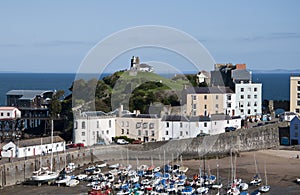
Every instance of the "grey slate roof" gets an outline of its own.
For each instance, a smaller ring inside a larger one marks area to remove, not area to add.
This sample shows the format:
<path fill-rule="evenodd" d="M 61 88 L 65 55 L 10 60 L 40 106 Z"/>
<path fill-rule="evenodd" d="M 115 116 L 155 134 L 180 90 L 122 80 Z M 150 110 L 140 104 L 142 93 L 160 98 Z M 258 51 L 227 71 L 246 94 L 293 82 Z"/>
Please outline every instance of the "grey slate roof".
<path fill-rule="evenodd" d="M 228 87 L 195 87 L 193 88 L 189 88 L 184 91 L 188 94 L 217 94 L 231 93 L 235 93 Z"/>
<path fill-rule="evenodd" d="M 189 120 L 186 116 L 178 115 L 166 115 L 162 117 L 162 121 L 189 121 Z"/>
<path fill-rule="evenodd" d="M 244 80 L 248 81 L 251 80 L 251 75 L 249 71 L 247 70 L 242 70 L 236 69 L 238 70 L 232 70 L 232 79 L 235 80 Z"/>
<path fill-rule="evenodd" d="M 33 99 L 38 95 L 42 96 L 45 93 L 49 92 L 53 92 L 53 90 L 11 90 L 7 92 L 6 95 L 18 95 L 23 97 L 19 98 L 19 100 L 29 100 L 27 99 L 31 100 Z"/>

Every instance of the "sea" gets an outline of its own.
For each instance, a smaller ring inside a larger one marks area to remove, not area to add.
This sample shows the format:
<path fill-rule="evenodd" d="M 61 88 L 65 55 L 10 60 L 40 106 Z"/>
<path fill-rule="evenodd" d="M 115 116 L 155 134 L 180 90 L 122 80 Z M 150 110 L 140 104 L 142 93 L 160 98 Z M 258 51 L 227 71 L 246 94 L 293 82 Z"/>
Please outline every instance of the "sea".
<path fill-rule="evenodd" d="M 69 89 L 76 77 L 76 73 L 12 73 L 0 73 L 0 106 L 6 106 L 6 93 L 11 90 L 64 90 L 66 96 L 72 92 Z M 252 73 L 252 81 L 256 83 L 262 83 L 263 100 L 289 100 L 290 78 L 291 73 Z M 100 76 L 99 80 L 110 74 L 111 73 L 105 73 Z M 170 75 L 161 75 L 163 76 L 170 77 Z"/>

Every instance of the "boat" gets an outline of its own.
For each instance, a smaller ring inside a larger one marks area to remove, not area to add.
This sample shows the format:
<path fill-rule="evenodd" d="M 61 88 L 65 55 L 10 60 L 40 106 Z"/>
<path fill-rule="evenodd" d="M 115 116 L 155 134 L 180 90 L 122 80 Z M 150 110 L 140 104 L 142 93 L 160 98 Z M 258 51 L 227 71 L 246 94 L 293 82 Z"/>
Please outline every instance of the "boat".
<path fill-rule="evenodd" d="M 202 186 L 198 188 L 197 188 L 196 192 L 197 190 L 197 194 L 204 194 L 208 193 L 209 189 L 209 188 Z"/>
<path fill-rule="evenodd" d="M 51 156 L 50 163 L 50 167 L 42 167 L 38 170 L 33 172 L 33 176 L 32 174 L 31 179 L 32 181 L 40 183 L 49 181 L 57 179 L 59 175 L 60 171 L 54 171 L 52 170 L 53 166 L 53 151 L 51 148 Z M 51 120 L 51 143 L 53 149 L 53 120 Z M 41 146 L 42 144 L 42 138 L 41 140 Z M 41 163 L 41 160 L 40 161 Z"/>
<path fill-rule="evenodd" d="M 32 180 L 38 182 L 44 182 L 57 179 L 59 175 L 59 172 L 54 172 L 48 169 L 50 168 L 46 167 L 43 167 L 38 170 L 39 171 L 34 171 L 32 176 L 31 177 Z"/>
<path fill-rule="evenodd" d="M 59 186 L 63 184 L 65 185 L 65 184 L 72 179 L 72 176 L 65 175 L 63 176 L 59 176 L 57 180 L 54 182 Z"/>
<path fill-rule="evenodd" d="M 96 164 L 95 167 L 98 168 L 103 168 L 107 166 L 107 163 L 104 162 L 100 164 Z"/>
<path fill-rule="evenodd" d="M 115 169 L 119 168 L 119 163 L 111 165 L 108 167 L 111 169 Z"/>
<path fill-rule="evenodd" d="M 259 191 L 265 193 L 270 191 L 270 187 L 267 183 L 267 179 L 266 168 L 266 163 L 264 167 L 265 169 L 265 185 L 261 186 L 259 189 Z"/>
<path fill-rule="evenodd" d="M 186 173 L 188 171 L 188 167 L 182 166 L 180 166 L 178 170 L 179 170 L 179 173 Z"/>
<path fill-rule="evenodd" d="M 254 158 L 255 168 L 256 174 L 250 182 L 249 184 L 251 185 L 255 185 L 256 186 L 260 185 L 262 180 L 258 172 L 258 168 L 257 163 L 255 156 L 255 152 L 254 154 Z"/>
<path fill-rule="evenodd" d="M 300 178 L 296 178 L 296 181 L 299 185 L 300 183 Z"/>
<path fill-rule="evenodd" d="M 186 186 L 182 191 L 181 189 L 181 194 L 184 195 L 190 195 L 195 193 L 195 189 L 194 188 L 190 186 Z"/>
<path fill-rule="evenodd" d="M 71 187 L 77 186 L 79 184 L 79 180 L 75 179 L 73 179 L 69 180 L 67 183 L 66 181 L 66 186 Z"/>
<path fill-rule="evenodd" d="M 68 174 L 74 171 L 75 171 L 76 167 L 75 163 L 71 163 L 73 162 L 69 163 L 68 164 L 65 169 L 66 173 Z"/>
<path fill-rule="evenodd" d="M 239 187 L 241 191 L 245 191 L 248 190 L 248 186 L 249 187 L 247 183 L 241 183 L 240 182 Z"/>

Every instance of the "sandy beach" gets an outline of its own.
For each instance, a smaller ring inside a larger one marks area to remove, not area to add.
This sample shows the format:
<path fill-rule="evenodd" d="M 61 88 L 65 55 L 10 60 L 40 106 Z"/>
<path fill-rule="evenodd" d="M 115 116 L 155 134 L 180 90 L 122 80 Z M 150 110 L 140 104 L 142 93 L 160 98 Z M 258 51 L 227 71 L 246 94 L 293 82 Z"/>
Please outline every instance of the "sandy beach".
<path fill-rule="evenodd" d="M 265 171 L 264 172 L 266 166 L 266 171 L 268 183 L 271 187 L 269 194 L 282 194 L 293 195 L 300 194 L 300 185 L 295 182 L 296 178 L 300 176 L 300 159 L 298 159 L 296 155 L 300 155 L 300 151 L 276 150 L 264 150 L 260 151 L 241 153 L 236 159 L 236 173 L 237 177 L 242 178 L 244 182 L 249 182 L 256 173 L 255 168 L 254 155 L 257 162 L 257 166 L 264 183 Z M 52 186 L 44 185 L 40 187 L 25 185 L 19 185 L 3 188 L 5 189 L 0 190 L 0 194 L 10 195 L 25 194 L 87 194 L 88 189 L 85 182 L 81 182 L 81 184 L 73 188 Z M 214 159 L 206 160 L 205 163 L 206 171 L 210 170 L 211 174 L 217 174 L 217 162 L 219 165 L 219 174 L 222 180 L 223 185 L 227 186 L 228 180 L 230 176 L 231 168 L 230 162 L 236 158 L 225 157 L 221 159 Z M 187 174 L 189 176 L 199 173 L 199 167 L 203 168 L 203 160 L 190 160 L 186 161 L 182 161 L 183 165 L 189 167 Z M 249 190 L 250 193 L 258 189 L 258 187 L 250 187 Z M 149 164 L 151 161 L 140 161 L 139 163 Z M 129 162 L 134 166 L 136 161 Z M 215 191 L 210 191 L 209 194 L 215 194 Z M 226 191 L 224 189 L 222 193 L 223 195 Z M 153 161 L 157 166 L 158 162 Z M 107 162 L 113 165 L 114 162 Z"/>

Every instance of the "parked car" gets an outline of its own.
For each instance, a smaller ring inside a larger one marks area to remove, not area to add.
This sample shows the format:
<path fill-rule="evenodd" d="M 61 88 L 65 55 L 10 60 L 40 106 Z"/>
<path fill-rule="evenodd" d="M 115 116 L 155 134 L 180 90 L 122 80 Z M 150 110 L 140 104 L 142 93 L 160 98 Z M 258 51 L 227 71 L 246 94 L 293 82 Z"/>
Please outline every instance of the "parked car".
<path fill-rule="evenodd" d="M 129 142 L 123 139 L 118 139 L 117 142 L 117 144 L 124 145 L 124 144 L 128 144 Z"/>
<path fill-rule="evenodd" d="M 134 144 L 142 144 L 144 142 L 141 140 L 135 140 L 131 143 Z"/>
<path fill-rule="evenodd" d="M 204 133 L 200 133 L 196 136 L 199 137 L 209 136 L 209 134 Z"/>
<path fill-rule="evenodd" d="M 237 129 L 234 127 L 225 127 L 225 132 L 235 131 Z"/>

